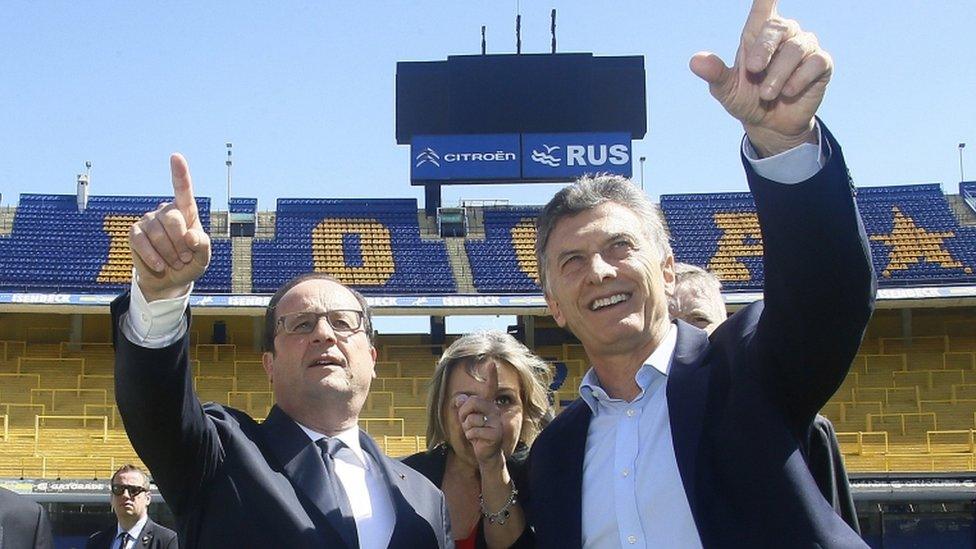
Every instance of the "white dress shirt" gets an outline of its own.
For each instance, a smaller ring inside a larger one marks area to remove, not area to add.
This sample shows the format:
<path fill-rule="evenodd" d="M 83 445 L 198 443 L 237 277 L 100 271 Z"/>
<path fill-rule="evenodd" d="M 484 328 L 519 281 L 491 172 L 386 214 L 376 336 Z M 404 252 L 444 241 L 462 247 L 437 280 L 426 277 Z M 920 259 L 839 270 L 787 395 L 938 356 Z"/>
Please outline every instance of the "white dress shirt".
<path fill-rule="evenodd" d="M 359 544 L 360 548 L 388 547 L 395 525 L 395 511 L 388 487 L 378 466 L 370 455 L 362 450 L 359 439 L 359 428 L 355 426 L 334 436 L 346 445 L 335 453 L 335 471 L 348 497 L 356 523 Z M 314 443 L 327 436 L 298 424 Z"/>
<path fill-rule="evenodd" d="M 632 401 L 611 398 L 601 387 L 595 371 L 591 368 L 581 381 L 580 394 L 593 413 L 587 434 L 583 467 L 582 498 L 582 538 L 584 547 L 687 548 L 702 547 L 675 457 L 666 392 L 667 381 L 676 343 L 676 326 L 671 324 L 667 335 L 634 376 L 640 392 Z M 828 153 L 818 144 L 805 144 L 768 158 L 760 159 L 748 139 L 743 138 L 742 151 L 758 175 L 785 185 L 799 183 L 815 175 L 824 166 Z M 819 123 L 816 127 L 818 143 L 822 142 Z"/>
<path fill-rule="evenodd" d="M 132 549 L 137 547 L 138 536 L 148 521 L 148 515 L 144 515 L 139 519 L 131 529 L 125 530 L 118 523 L 115 537 L 109 549 Z M 124 532 L 128 534 L 127 542 L 123 544 L 119 537 Z"/>

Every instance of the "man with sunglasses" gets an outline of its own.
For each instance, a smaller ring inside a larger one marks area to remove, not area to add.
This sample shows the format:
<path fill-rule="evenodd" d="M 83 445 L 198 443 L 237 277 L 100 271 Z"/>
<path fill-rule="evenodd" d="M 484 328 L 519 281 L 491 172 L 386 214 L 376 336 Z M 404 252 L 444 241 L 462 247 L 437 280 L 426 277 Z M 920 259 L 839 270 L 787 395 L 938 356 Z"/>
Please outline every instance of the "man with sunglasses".
<path fill-rule="evenodd" d="M 131 291 L 112 303 L 116 355 L 116 399 L 130 439 L 176 517 L 185 547 L 364 547 L 452 547 L 449 522 L 442 493 L 417 472 L 385 456 L 372 439 L 356 425 L 375 373 L 375 351 L 369 310 L 363 296 L 325 274 L 313 273 L 295 278 L 276 291 L 266 310 L 262 362 L 271 382 L 276 404 L 262 424 L 240 411 L 214 403 L 200 404 L 194 392 L 188 354 L 188 298 L 194 281 L 204 274 L 210 259 L 210 241 L 200 223 L 188 167 L 181 154 L 170 157 L 175 201 L 146 214 L 129 232 L 135 270 Z"/>
<path fill-rule="evenodd" d="M 175 532 L 152 521 L 147 514 L 151 498 L 148 479 L 141 469 L 133 465 L 125 464 L 114 473 L 111 480 L 111 507 L 118 520 L 117 526 L 94 533 L 87 541 L 86 549 L 132 549 L 136 548 L 159 549 L 179 549 L 178 538 Z"/>

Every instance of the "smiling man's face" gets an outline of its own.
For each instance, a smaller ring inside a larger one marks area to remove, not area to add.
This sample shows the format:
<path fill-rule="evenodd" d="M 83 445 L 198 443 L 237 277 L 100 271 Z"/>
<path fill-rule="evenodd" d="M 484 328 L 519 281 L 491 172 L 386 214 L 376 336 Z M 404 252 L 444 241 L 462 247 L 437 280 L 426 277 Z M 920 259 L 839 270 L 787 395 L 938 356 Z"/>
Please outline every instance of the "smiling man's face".
<path fill-rule="evenodd" d="M 324 316 L 320 316 L 308 333 L 287 333 L 279 322 L 274 337 L 274 353 L 264 353 L 263 362 L 272 384 L 277 405 L 288 415 L 295 419 L 312 417 L 337 402 L 345 402 L 358 413 L 364 403 L 375 372 L 376 352 L 363 328 L 352 331 L 343 331 L 333 328 Z M 311 279 L 300 283 L 287 291 L 275 308 L 276 319 L 302 312 L 323 313 L 336 310 L 363 311 L 360 303 L 348 289 L 333 280 Z"/>
<path fill-rule="evenodd" d="M 666 333 L 669 321 L 666 296 L 674 289 L 673 256 L 669 256 L 662 262 L 641 226 L 640 220 L 629 208 L 613 202 L 606 202 L 596 207 L 559 220 L 552 231 L 545 250 L 547 261 L 547 282 L 546 297 L 551 313 L 558 324 L 571 330 L 582 342 L 591 360 L 598 361 L 601 356 L 627 354 L 648 349 Z"/>

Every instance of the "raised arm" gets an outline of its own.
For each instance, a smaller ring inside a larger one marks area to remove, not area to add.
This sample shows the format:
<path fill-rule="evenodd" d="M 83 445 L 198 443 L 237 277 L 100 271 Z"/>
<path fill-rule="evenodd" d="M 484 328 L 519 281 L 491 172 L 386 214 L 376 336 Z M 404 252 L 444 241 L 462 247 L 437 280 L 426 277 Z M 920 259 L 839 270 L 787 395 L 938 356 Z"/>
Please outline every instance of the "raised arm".
<path fill-rule="evenodd" d="M 193 390 L 192 375 L 189 367 L 188 342 L 183 325 L 189 319 L 179 319 L 168 344 L 158 348 L 149 348 L 129 340 L 129 335 L 133 334 L 129 295 L 125 294 L 112 303 L 116 366 L 116 400 L 128 435 L 136 451 L 149 468 L 164 497 L 177 515 L 182 515 L 208 477 L 215 469 L 220 456 L 220 447 L 214 427 L 206 418 Z M 186 295 L 192 283 L 205 272 L 210 259 L 210 240 L 200 224 L 187 163 L 181 155 L 175 153 L 170 159 L 174 200 L 144 215 L 131 229 L 130 241 L 139 293 L 150 303 Z M 139 315 L 152 316 L 154 308 L 143 305 Z M 159 319 L 147 319 L 146 325 Z"/>
<path fill-rule="evenodd" d="M 757 207 L 764 245 L 764 307 L 753 346 L 759 373 L 770 386 L 770 392 L 796 421 L 809 421 L 844 379 L 873 308 L 875 284 L 869 249 L 840 147 L 823 125 L 820 147 L 827 164 L 810 179 L 794 184 L 783 184 L 760 177 L 747 160 L 747 174 Z M 807 143 L 817 143 L 816 114 L 833 71 L 833 61 L 812 33 L 802 30 L 797 22 L 779 16 L 775 0 L 755 0 L 747 17 L 733 67 L 728 67 L 713 53 L 698 53 L 691 60 L 691 70 L 709 84 L 711 93 L 731 115 L 741 122 L 754 149 L 763 157 L 773 156 Z"/>

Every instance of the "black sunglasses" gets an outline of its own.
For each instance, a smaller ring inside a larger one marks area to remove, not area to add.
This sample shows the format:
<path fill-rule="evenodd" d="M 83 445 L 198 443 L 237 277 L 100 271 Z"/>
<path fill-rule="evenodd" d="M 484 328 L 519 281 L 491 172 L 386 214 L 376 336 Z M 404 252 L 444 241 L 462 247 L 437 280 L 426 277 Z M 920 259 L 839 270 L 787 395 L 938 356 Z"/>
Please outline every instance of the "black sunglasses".
<path fill-rule="evenodd" d="M 128 490 L 130 497 L 135 497 L 144 492 L 150 491 L 144 487 L 136 485 L 118 484 L 112 484 L 111 489 L 112 495 L 121 496 L 127 490 Z"/>

